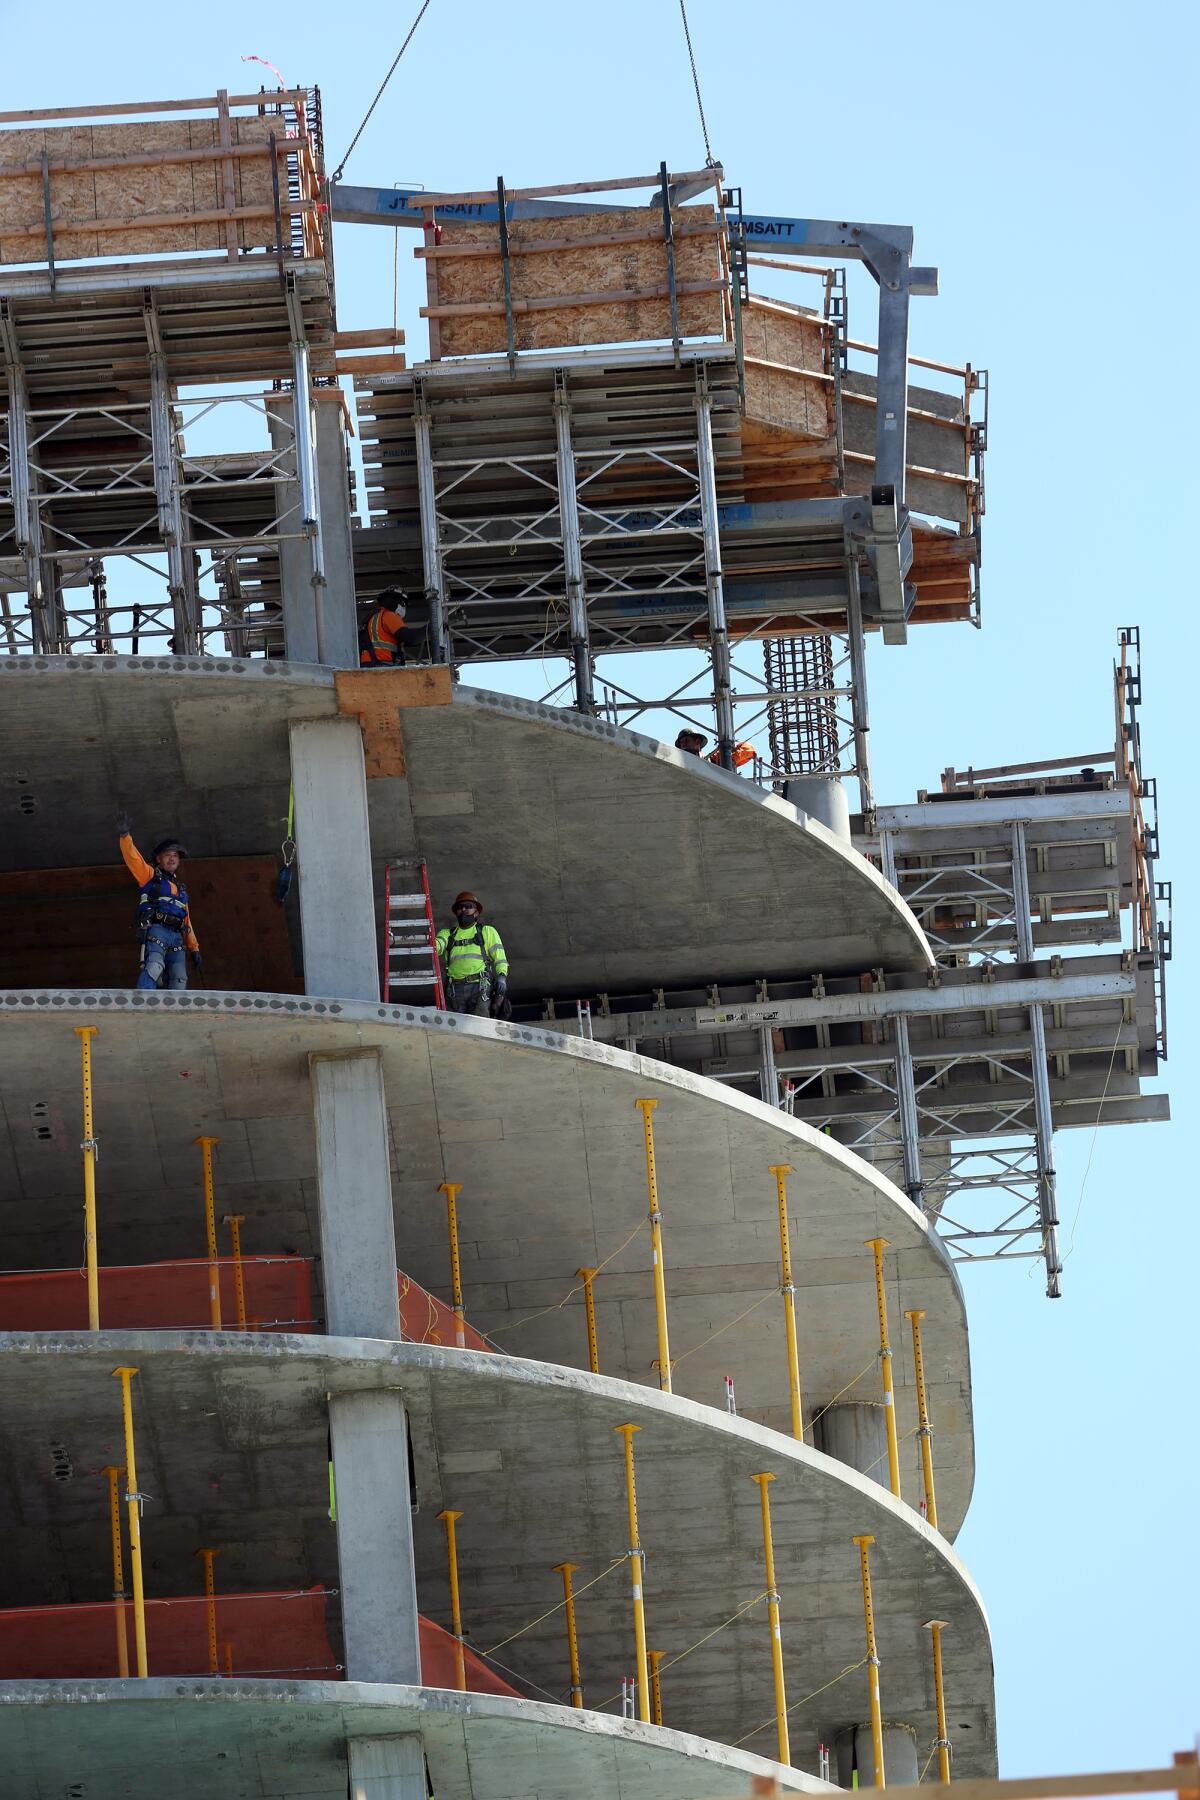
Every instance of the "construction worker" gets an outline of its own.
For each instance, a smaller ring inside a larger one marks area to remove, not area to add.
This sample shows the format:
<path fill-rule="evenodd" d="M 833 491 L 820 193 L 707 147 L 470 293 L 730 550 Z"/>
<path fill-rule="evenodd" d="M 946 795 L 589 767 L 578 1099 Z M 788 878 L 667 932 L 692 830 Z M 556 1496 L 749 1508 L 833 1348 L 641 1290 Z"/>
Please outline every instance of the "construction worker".
<path fill-rule="evenodd" d="M 143 959 L 136 985 L 140 990 L 155 990 L 165 984 L 170 990 L 187 988 L 186 954 L 190 952 L 194 969 L 199 972 L 202 967 L 200 949 L 190 919 L 187 892 L 177 875 L 186 851 L 176 838 L 165 838 L 153 848 L 153 861 L 148 863 L 131 840 L 129 816 L 123 811 L 118 814 L 119 845 L 124 862 L 140 886 L 138 924 Z"/>
<path fill-rule="evenodd" d="M 699 756 L 703 753 L 708 740 L 705 734 L 695 730 L 685 728 L 678 735 L 675 741 L 675 747 L 685 752 Z M 736 742 L 733 748 L 733 763 L 735 768 L 739 768 L 752 761 L 756 754 L 753 746 L 745 742 Z M 718 750 L 710 753 L 706 759 L 711 763 L 720 767 L 720 754 Z"/>
<path fill-rule="evenodd" d="M 397 588 L 386 588 L 378 597 L 359 633 L 360 665 L 366 667 L 390 667 L 404 664 L 406 660 L 402 642 L 405 631 L 408 608 L 407 596 Z"/>
<path fill-rule="evenodd" d="M 511 1017 L 511 1006 L 507 999 L 508 960 L 498 932 L 493 926 L 482 924 L 482 904 L 474 893 L 463 891 L 455 898 L 452 909 L 456 922 L 455 927 L 445 927 L 437 933 L 436 947 L 445 982 L 447 1007 L 450 1011 L 486 1017 Z"/>

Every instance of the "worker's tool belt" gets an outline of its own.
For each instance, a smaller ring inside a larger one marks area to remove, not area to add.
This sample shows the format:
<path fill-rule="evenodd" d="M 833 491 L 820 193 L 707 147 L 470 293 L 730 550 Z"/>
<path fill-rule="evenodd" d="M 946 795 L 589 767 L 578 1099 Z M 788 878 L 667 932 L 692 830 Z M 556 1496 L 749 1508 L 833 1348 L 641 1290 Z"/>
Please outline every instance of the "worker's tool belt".
<path fill-rule="evenodd" d="M 142 921 L 144 929 L 156 928 L 165 930 L 176 936 L 182 936 L 182 920 L 178 918 L 169 916 L 164 913 L 152 912 Z"/>

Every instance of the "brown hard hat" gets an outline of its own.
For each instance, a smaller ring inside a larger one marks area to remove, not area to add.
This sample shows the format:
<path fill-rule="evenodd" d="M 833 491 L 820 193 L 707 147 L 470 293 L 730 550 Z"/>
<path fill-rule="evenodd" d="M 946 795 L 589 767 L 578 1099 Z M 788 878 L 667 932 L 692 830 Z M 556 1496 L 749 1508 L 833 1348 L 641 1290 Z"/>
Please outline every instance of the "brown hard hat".
<path fill-rule="evenodd" d="M 465 890 L 457 895 L 452 904 L 452 911 L 465 903 L 471 903 L 482 912 L 482 903 L 473 892 Z"/>

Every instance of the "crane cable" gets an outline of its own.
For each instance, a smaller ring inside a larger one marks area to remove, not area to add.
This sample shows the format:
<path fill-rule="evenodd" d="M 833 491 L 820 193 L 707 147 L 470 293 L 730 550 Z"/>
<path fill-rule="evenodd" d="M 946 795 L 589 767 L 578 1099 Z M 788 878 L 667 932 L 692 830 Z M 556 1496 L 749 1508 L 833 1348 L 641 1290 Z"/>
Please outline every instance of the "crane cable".
<path fill-rule="evenodd" d="M 693 48 L 685 0 L 680 0 L 680 10 L 691 69 L 692 77 L 706 153 L 706 167 L 715 166 L 703 104 L 695 56 Z"/>
<path fill-rule="evenodd" d="M 428 8 L 431 0 L 424 0 L 396 56 L 331 179 L 330 186 L 336 185 L 340 180 L 346 165 L 376 107 Z"/>

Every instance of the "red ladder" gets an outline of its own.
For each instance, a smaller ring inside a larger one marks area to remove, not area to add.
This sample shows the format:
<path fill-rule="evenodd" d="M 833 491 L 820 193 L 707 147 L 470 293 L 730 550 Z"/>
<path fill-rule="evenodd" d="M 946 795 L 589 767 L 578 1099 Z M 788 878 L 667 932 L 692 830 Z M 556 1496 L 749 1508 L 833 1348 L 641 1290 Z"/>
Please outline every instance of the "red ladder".
<path fill-rule="evenodd" d="M 409 997 L 404 991 L 416 987 L 429 987 L 436 1008 L 445 1010 L 444 988 L 436 950 L 436 931 L 425 859 L 388 861 L 385 866 L 383 973 L 383 1000 L 390 1002 Z"/>

